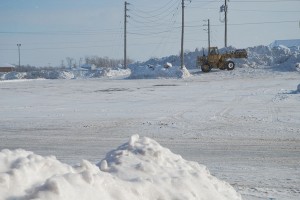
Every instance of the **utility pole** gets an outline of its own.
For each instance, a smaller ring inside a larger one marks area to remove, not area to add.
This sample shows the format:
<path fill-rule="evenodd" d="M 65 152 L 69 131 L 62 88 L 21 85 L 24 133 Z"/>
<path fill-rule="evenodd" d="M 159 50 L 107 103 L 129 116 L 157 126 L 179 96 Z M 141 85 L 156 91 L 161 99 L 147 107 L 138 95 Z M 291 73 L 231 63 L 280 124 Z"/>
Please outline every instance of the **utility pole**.
<path fill-rule="evenodd" d="M 209 47 L 208 51 L 209 50 L 211 45 L 210 44 L 210 21 L 208 18 L 208 49 Z"/>
<path fill-rule="evenodd" d="M 208 53 L 211 45 L 210 44 L 210 19 L 207 20 L 207 25 L 204 26 L 207 26 L 207 29 L 206 29 L 208 33 Z"/>
<path fill-rule="evenodd" d="M 227 0 L 225 0 L 225 6 L 224 10 L 225 14 L 225 47 L 227 47 L 227 13 L 228 9 L 227 4 Z"/>
<path fill-rule="evenodd" d="M 20 66 L 20 50 L 21 44 L 17 44 L 18 48 L 19 62 L 19 68 Z"/>
<path fill-rule="evenodd" d="M 208 19 L 207 22 L 208 23 L 202 26 L 207 26 L 207 30 L 206 28 L 203 30 L 207 31 L 208 35 L 208 53 L 209 55 L 209 50 L 211 45 L 210 44 L 210 19 Z M 205 22 L 207 21 L 205 20 L 204 20 Z"/>
<path fill-rule="evenodd" d="M 127 5 L 129 5 L 129 3 L 125 1 L 124 6 L 124 67 L 126 70 L 127 66 L 127 17 L 130 17 L 127 14 L 128 8 L 127 10 Z"/>
<path fill-rule="evenodd" d="M 184 3 L 185 0 L 182 0 L 182 26 L 181 41 L 181 69 L 183 69 L 184 65 L 184 51 L 183 53 L 184 49 L 184 6 L 185 8 Z"/>

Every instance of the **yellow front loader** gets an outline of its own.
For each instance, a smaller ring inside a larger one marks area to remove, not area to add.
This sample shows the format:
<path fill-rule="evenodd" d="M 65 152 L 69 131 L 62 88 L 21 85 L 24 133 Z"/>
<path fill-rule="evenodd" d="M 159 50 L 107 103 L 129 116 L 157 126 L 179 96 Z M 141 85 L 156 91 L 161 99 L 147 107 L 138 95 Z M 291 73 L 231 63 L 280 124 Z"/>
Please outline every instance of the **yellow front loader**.
<path fill-rule="evenodd" d="M 227 69 L 228 70 L 233 70 L 235 67 L 235 63 L 231 60 L 229 59 L 234 58 L 247 58 L 247 51 L 244 49 L 239 49 L 228 53 L 220 54 L 217 47 L 210 47 L 207 56 L 206 56 L 203 51 L 203 56 L 198 56 L 197 59 L 197 66 L 200 67 L 203 72 L 208 72 L 213 68 L 217 68 L 223 70 Z"/>

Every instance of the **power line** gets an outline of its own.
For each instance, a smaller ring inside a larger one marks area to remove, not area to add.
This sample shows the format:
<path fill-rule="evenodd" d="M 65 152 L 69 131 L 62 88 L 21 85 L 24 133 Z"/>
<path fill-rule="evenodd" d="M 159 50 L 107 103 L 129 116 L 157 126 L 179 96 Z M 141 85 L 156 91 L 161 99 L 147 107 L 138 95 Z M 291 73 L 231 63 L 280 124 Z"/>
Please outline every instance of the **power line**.
<path fill-rule="evenodd" d="M 166 12 L 164 12 L 163 15 L 161 15 L 154 17 L 144 17 L 140 15 L 133 13 L 135 12 L 130 11 L 131 16 L 131 21 L 135 22 L 135 23 L 140 25 L 141 24 L 144 26 L 150 27 L 151 26 L 160 26 L 163 24 L 171 24 L 165 22 L 168 21 L 172 20 L 174 16 L 178 9 L 179 3 L 178 3 L 173 5 L 175 5 L 174 9 L 172 6 L 171 8 L 173 9 Z M 139 19 L 136 19 L 137 18 Z M 162 23 L 163 22 L 165 23 Z"/>
<path fill-rule="evenodd" d="M 264 3 L 268 2 L 266 3 L 271 2 L 289 2 L 287 1 L 292 2 L 299 2 L 300 4 L 300 1 L 298 0 L 254 0 L 250 1 L 250 0 L 248 1 L 234 0 L 230 2 L 232 2 L 244 3 L 245 2 L 249 3 L 249 2 L 253 3 L 251 2 L 256 3 Z"/>
<path fill-rule="evenodd" d="M 273 22 L 275 21 L 271 22 L 270 21 L 268 22 L 254 22 L 242 23 L 230 24 L 228 24 L 232 26 L 247 25 L 255 25 L 270 24 L 275 24 L 288 23 L 292 23 L 299 22 L 299 20 L 295 20 L 291 21 L 277 21 Z M 219 25 L 215 25 L 213 26 L 217 26 Z"/>
<path fill-rule="evenodd" d="M 293 12 L 297 13 L 300 13 L 300 11 L 290 10 L 292 11 L 282 10 L 283 11 L 279 10 L 254 10 L 240 9 L 229 9 L 235 11 L 251 12 L 280 12 L 287 13 L 285 12 L 291 13 L 295 13 Z"/>
<path fill-rule="evenodd" d="M 164 11 L 163 9 L 173 2 L 174 1 L 174 2 L 178 2 L 178 0 L 172 0 L 171 0 L 162 6 L 156 9 L 150 10 L 146 11 L 148 10 L 141 10 L 137 8 L 133 5 L 133 9 L 138 12 L 145 14 L 150 13 L 152 14 L 157 12 L 158 11 L 161 13 L 165 12 Z"/>
<path fill-rule="evenodd" d="M 101 33 L 116 34 L 119 32 L 115 31 L 107 31 L 103 30 L 101 31 L 0 31 L 0 34 L 15 34 L 32 35 L 95 35 Z M 115 28 L 114 30 L 116 30 Z"/>
<path fill-rule="evenodd" d="M 150 15 L 146 13 L 144 12 L 146 11 L 142 11 L 138 9 L 134 9 L 136 8 L 134 6 L 132 10 L 131 8 L 131 12 L 132 14 L 144 19 L 159 18 L 161 18 L 161 16 L 171 12 L 172 13 L 171 9 L 175 7 L 176 8 L 179 2 L 180 1 L 176 0 L 171 6 L 163 10 L 159 13 L 152 14 Z"/>
<path fill-rule="evenodd" d="M 235 26 L 252 25 L 257 25 L 270 24 L 274 24 L 291 23 L 297 23 L 300 21 L 298 20 L 291 20 L 289 21 L 274 21 L 258 22 L 254 22 L 238 23 L 230 23 L 227 25 L 231 26 Z M 188 25 L 185 27 L 190 28 L 198 28 L 200 29 L 202 25 Z M 221 24 L 213 24 L 215 25 L 210 25 L 213 26 L 224 26 Z"/>
<path fill-rule="evenodd" d="M 120 44 L 113 44 L 115 45 L 109 44 L 111 45 L 99 45 L 87 46 L 83 46 L 65 47 L 61 47 L 49 48 L 45 47 L 37 48 L 24 48 L 21 50 L 26 51 L 45 50 L 60 50 L 69 49 L 90 48 L 94 48 L 111 47 L 120 47 Z M 161 43 L 159 42 L 147 42 L 143 43 L 133 43 L 129 45 L 135 46 L 152 45 L 156 45 Z M 0 51 L 16 51 L 16 49 L 0 49 Z M 172 44 L 176 44 L 179 42 L 167 42 L 165 43 Z M 186 42 L 195 42 L 194 38 L 193 40 L 189 40 Z M 205 40 L 197 40 L 200 41 L 207 41 Z"/>
<path fill-rule="evenodd" d="M 175 33 L 171 31 L 175 30 L 174 29 L 174 25 L 175 25 L 177 21 L 177 17 L 179 13 L 179 10 L 180 2 L 177 7 L 177 11 L 176 12 L 173 16 L 172 21 L 174 18 L 174 20 L 170 28 L 169 27 L 169 32 L 161 39 L 159 44 L 157 46 L 152 53 L 153 54 L 154 52 L 158 52 L 156 51 L 160 48 L 159 47 L 163 45 L 163 48 L 160 49 L 165 49 L 165 47 L 168 42 L 166 42 L 166 40 L 168 41 L 172 38 L 170 37 L 171 33 Z M 178 37 L 174 38 L 174 39 L 178 39 L 176 38 Z"/>
<path fill-rule="evenodd" d="M 174 2 L 178 4 L 173 4 L 172 5 L 173 10 L 171 10 L 167 13 L 165 13 L 165 16 L 160 16 L 155 18 L 153 17 L 149 18 L 152 20 L 150 20 L 147 18 L 142 18 L 138 16 L 140 15 L 133 15 L 130 19 L 128 23 L 134 25 L 130 30 L 132 30 L 127 33 L 134 35 L 146 36 L 157 35 L 161 34 L 168 33 L 174 29 L 173 27 L 176 22 L 174 19 L 177 15 L 179 11 L 179 6 L 181 4 L 176 1 Z M 160 29 L 156 31 L 155 31 L 154 28 Z M 132 23 L 129 22 L 131 22 L 135 22 L 136 24 Z M 176 5 L 177 6 L 173 8 L 174 5 Z M 130 14 L 132 14 L 132 11 L 130 11 Z"/>
<path fill-rule="evenodd" d="M 300 1 L 298 0 L 232 0 L 229 2 L 245 3 L 258 3 L 279 2 L 299 2 L 300 4 Z M 205 0 L 193 0 L 193 2 L 195 1 L 195 3 L 198 2 L 198 3 L 202 2 L 201 3 L 203 2 L 214 3 L 218 1 L 210 0 L 205 1 Z"/>

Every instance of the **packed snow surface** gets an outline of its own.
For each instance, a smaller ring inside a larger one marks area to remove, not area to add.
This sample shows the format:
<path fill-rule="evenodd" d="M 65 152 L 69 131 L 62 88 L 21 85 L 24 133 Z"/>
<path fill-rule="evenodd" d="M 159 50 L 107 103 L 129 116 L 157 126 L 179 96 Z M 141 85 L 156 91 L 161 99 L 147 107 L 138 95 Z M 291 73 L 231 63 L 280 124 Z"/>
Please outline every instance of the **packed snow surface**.
<path fill-rule="evenodd" d="M 145 69 L 155 71 L 148 67 L 159 66 L 153 78 L 149 79 L 142 73 L 134 78 L 128 78 L 132 71 L 123 69 L 105 72 L 73 70 L 74 79 L 45 80 L 36 73 L 34 77 L 44 80 L 23 79 L 0 81 L 0 149 L 12 149 L 2 151 L 0 163 L 0 192 L 10 200 L 15 200 L 53 198 L 84 199 L 84 195 L 91 199 L 90 194 L 108 195 L 105 199 L 122 197 L 136 199 L 147 192 L 165 199 L 175 194 L 184 199 L 181 195 L 201 195 L 194 191 L 196 187 L 200 189 L 210 175 L 204 172 L 204 166 L 191 162 L 181 160 L 151 140 L 143 137 L 153 138 L 165 147 L 189 160 L 194 160 L 207 166 L 213 176 L 230 183 L 235 190 L 242 195 L 243 200 L 299 200 L 300 188 L 300 114 L 299 69 L 300 58 L 297 48 L 288 48 L 280 46 L 274 49 L 261 46 L 248 50 L 249 58 L 237 61 L 235 70 L 230 71 L 214 70 L 206 74 L 197 69 L 188 69 L 192 75 L 188 78 L 174 78 L 165 73 L 163 78 L 159 73 L 168 59 L 160 60 L 161 64 L 145 64 L 141 69 L 133 70 L 133 74 Z M 211 181 L 203 191 L 212 191 L 216 185 L 228 191 L 219 191 L 218 195 L 231 194 L 231 190 L 221 184 L 214 184 L 215 177 Z M 129 142 L 107 153 L 112 147 L 117 146 L 133 134 L 139 134 L 141 139 L 134 135 Z M 192 185 L 186 188 L 178 183 L 176 177 L 189 182 L 179 182 Z M 176 65 L 171 60 L 168 69 L 176 71 Z M 72 165 L 83 159 L 89 160 L 74 166 Z M 197 54 L 187 54 L 191 58 Z M 59 160 L 47 155 L 55 155 Z M 195 179 L 196 173 L 201 180 Z M 19 148 L 28 150 L 13 150 Z M 182 188 L 186 189 L 183 194 Z"/>
<path fill-rule="evenodd" d="M 43 157 L 28 151 L 22 150 L 2 150 L 0 153 L 0 199 L 5 200 L 17 199 L 22 200 L 34 199 L 45 200 L 94 200 L 98 199 L 113 200 L 173 200 L 177 199 L 198 200 L 241 200 L 241 196 L 227 183 L 219 180 L 210 174 L 206 167 L 197 163 L 184 160 L 181 156 L 174 154 L 168 149 L 161 146 L 154 140 L 144 137 L 139 139 L 139 135 L 133 135 L 128 142 L 114 150 L 110 151 L 104 159 L 97 165 L 95 165 L 85 160 L 76 166 L 72 166 L 62 163 L 52 156 Z"/>

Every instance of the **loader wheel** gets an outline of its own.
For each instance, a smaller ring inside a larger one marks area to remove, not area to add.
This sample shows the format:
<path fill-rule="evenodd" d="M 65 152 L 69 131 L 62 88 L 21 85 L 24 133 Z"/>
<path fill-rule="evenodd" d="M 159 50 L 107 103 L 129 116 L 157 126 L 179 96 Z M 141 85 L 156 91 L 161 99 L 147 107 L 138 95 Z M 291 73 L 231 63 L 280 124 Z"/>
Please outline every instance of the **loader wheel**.
<path fill-rule="evenodd" d="M 205 64 L 201 66 L 201 70 L 204 72 L 208 72 L 212 69 L 211 68 L 209 65 Z"/>
<path fill-rule="evenodd" d="M 235 63 L 232 61 L 228 61 L 227 64 L 227 69 L 229 70 L 233 70 L 235 67 Z"/>

